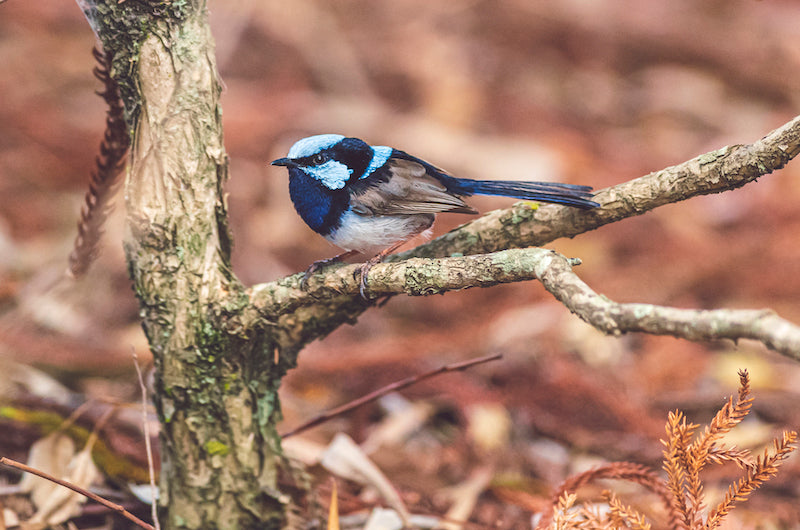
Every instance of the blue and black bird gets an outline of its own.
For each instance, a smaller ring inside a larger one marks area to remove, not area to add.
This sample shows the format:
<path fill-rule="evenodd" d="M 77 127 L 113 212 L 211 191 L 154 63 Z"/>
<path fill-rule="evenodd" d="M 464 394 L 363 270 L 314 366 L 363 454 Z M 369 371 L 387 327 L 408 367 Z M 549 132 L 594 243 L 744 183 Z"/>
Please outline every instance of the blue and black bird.
<path fill-rule="evenodd" d="M 360 139 L 334 134 L 322 134 L 301 139 L 291 147 L 287 157 L 275 160 L 270 164 L 288 167 L 290 196 L 296 210 L 309 227 L 346 252 L 335 257 L 313 263 L 306 272 L 304 281 L 322 266 L 357 253 L 375 256 L 361 266 L 361 293 L 366 299 L 366 282 L 369 269 L 405 242 L 432 227 L 437 212 L 476 214 L 476 210 L 463 201 L 462 197 L 474 195 L 490 195 L 556 203 L 583 209 L 596 208 L 599 204 L 591 200 L 591 186 L 542 182 L 476 180 L 457 178 L 423 160 L 391 147 L 370 145 Z"/>

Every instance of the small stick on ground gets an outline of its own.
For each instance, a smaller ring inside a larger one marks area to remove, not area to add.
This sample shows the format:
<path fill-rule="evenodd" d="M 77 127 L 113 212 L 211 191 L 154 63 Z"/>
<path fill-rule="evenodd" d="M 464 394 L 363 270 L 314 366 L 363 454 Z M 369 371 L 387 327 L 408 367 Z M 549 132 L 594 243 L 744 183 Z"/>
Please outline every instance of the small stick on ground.
<path fill-rule="evenodd" d="M 149 530 L 156 530 L 153 526 L 141 520 L 121 506 L 113 502 L 107 500 L 79 486 L 52 476 L 46 473 L 6 457 L 0 457 L 0 464 L 33 474 L 67 488 L 72 490 L 118 513 L 140 527 Z"/>
<path fill-rule="evenodd" d="M 157 490 L 155 482 L 155 476 L 153 459 L 149 428 L 149 424 L 147 410 L 147 390 L 145 386 L 141 369 L 138 362 L 138 358 L 135 349 L 132 348 L 132 354 L 136 370 L 142 398 L 142 421 L 148 465 L 152 499 L 151 506 L 151 514 L 155 530 L 160 530 L 160 524 L 158 520 L 158 511 Z"/>
<path fill-rule="evenodd" d="M 429 372 L 413 376 L 395 382 L 350 402 L 319 415 L 292 430 L 280 435 L 284 439 L 314 427 L 336 416 L 343 414 L 392 392 L 403 389 L 429 378 L 448 372 L 460 371 L 479 364 L 501 359 L 503 354 L 494 354 L 465 361 L 442 366 Z"/>

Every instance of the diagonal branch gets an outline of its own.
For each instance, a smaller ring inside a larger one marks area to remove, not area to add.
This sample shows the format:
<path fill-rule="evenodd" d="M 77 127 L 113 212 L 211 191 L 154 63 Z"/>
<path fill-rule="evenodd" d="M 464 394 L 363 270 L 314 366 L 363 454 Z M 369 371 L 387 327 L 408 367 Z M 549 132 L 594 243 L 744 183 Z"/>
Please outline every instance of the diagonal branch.
<path fill-rule="evenodd" d="M 363 405 L 376 400 L 386 395 L 409 387 L 427 379 L 449 372 L 462 371 L 476 365 L 500 359 L 502 358 L 502 354 L 493 354 L 460 362 L 448 364 L 422 374 L 414 375 L 392 383 L 342 405 L 314 417 L 291 430 L 281 434 L 283 439 L 296 435 L 327 421 L 334 417 L 347 413 Z"/>
<path fill-rule="evenodd" d="M 528 203 L 519 203 L 508 209 L 496 210 L 416 248 L 388 258 L 392 260 L 401 260 L 410 257 L 445 257 L 454 253 L 471 254 L 487 253 L 513 247 L 540 246 L 559 238 L 574 236 L 626 218 L 640 215 L 661 206 L 682 201 L 697 196 L 723 192 L 738 188 L 782 168 L 800 153 L 800 115 L 751 144 L 730 146 L 704 154 L 685 162 L 596 192 L 594 200 L 602 204 L 600 208 L 583 211 L 557 205 L 548 205 L 533 209 Z"/>
<path fill-rule="evenodd" d="M 633 331 L 639 331 L 657 335 L 668 335 L 695 341 L 752 339 L 761 342 L 767 347 L 795 360 L 800 360 L 800 327 L 783 319 L 769 309 L 751 310 L 720 309 L 716 310 L 692 310 L 637 303 L 617 303 L 595 292 L 574 273 L 567 259 L 553 252 L 538 265 L 537 276 L 547 290 L 579 317 L 604 333 L 616 335 Z"/>

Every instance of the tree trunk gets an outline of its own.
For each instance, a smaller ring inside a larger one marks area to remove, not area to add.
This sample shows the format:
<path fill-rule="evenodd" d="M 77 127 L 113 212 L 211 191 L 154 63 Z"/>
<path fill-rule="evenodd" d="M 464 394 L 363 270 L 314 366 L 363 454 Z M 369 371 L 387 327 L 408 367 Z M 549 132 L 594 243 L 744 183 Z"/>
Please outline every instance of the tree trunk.
<path fill-rule="evenodd" d="M 282 376 L 295 358 L 273 361 L 277 346 L 270 332 L 253 319 L 247 329 L 237 323 L 249 296 L 230 271 L 230 243 L 222 187 L 228 176 L 219 102 L 220 88 L 205 2 L 174 3 L 161 12 L 156 4 L 110 1 L 85 8 L 106 50 L 115 54 L 114 77 L 119 81 L 132 133 L 132 149 L 126 185 L 127 229 L 125 248 L 130 275 L 140 304 L 144 327 L 155 361 L 156 404 L 162 427 L 161 437 L 163 462 L 160 482 L 162 517 L 165 528 L 276 528 L 284 526 L 286 501 L 279 493 L 280 442 L 275 427 L 280 415 L 276 393 Z"/>

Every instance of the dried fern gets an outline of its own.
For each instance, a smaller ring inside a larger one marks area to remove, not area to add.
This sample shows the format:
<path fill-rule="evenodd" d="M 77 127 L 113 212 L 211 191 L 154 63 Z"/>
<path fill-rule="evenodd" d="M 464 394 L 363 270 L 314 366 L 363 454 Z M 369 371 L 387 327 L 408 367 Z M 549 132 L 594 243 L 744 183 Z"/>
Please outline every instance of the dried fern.
<path fill-rule="evenodd" d="M 636 530 L 650 530 L 651 526 L 644 516 L 636 510 L 629 506 L 624 505 L 614 493 L 607 493 L 606 497 L 610 508 L 610 518 L 613 523 L 620 527 L 624 526 Z"/>
<path fill-rule="evenodd" d="M 650 529 L 650 525 L 643 514 L 625 505 L 612 493 L 605 494 L 609 510 L 601 515 L 591 504 L 575 507 L 577 489 L 599 479 L 626 479 L 641 484 L 659 495 L 667 508 L 670 528 L 676 530 L 715 529 L 736 504 L 746 501 L 751 493 L 776 474 L 780 465 L 795 448 L 797 432 L 785 432 L 781 439 L 775 439 L 773 455 L 767 450 L 753 461 L 748 451 L 732 447 L 725 447 L 720 441 L 721 437 L 742 421 L 751 410 L 753 402 L 750 392 L 750 383 L 747 371 L 739 371 L 740 387 L 737 396 L 730 398 L 701 433 L 692 441 L 699 426 L 689 422 L 681 411 L 670 412 L 666 425 L 667 440 L 661 440 L 665 447 L 663 468 L 667 475 L 666 481 L 646 467 L 626 462 L 609 464 L 568 478 L 558 489 L 552 503 L 553 511 L 544 515 L 537 528 L 580 529 L 617 528 Z M 746 475 L 730 486 L 724 498 L 703 523 L 704 489 L 699 473 L 707 464 L 732 462 L 746 471 Z"/>
<path fill-rule="evenodd" d="M 684 465 L 691 438 L 699 425 L 688 423 L 682 412 L 677 411 L 668 413 L 668 420 L 666 426 L 667 440 L 661 442 L 665 445 L 663 468 L 667 474 L 666 487 L 670 494 L 666 503 L 669 515 L 670 527 L 679 530 L 687 530 L 692 527 L 692 521 L 690 517 L 690 511 L 687 506 L 685 491 L 687 487 L 687 479 Z"/>
<path fill-rule="evenodd" d="M 69 272 L 74 277 L 79 277 L 86 273 L 97 254 L 97 247 L 103 232 L 103 225 L 110 211 L 114 190 L 124 166 L 130 140 L 124 116 L 124 111 L 117 84 L 110 72 L 112 66 L 113 56 L 94 48 L 93 54 L 98 63 L 93 72 L 96 78 L 104 84 L 104 90 L 98 93 L 108 105 L 104 137 L 100 145 L 100 154 L 95 158 L 96 167 L 93 171 L 82 209 L 73 250 L 69 257 Z"/>
<path fill-rule="evenodd" d="M 750 394 L 750 388 L 749 377 L 746 370 L 739 370 L 740 386 L 736 400 L 731 396 L 696 441 L 690 445 L 686 453 L 687 463 L 687 478 L 688 486 L 687 490 L 688 506 L 687 518 L 690 522 L 690 526 L 697 525 L 699 514 L 704 509 L 702 485 L 699 474 L 708 461 L 711 449 L 720 438 L 743 420 L 751 410 L 753 399 Z M 716 448 L 718 457 L 723 453 Z"/>
<path fill-rule="evenodd" d="M 770 456 L 767 448 L 761 457 L 757 458 L 755 464 L 748 469 L 746 475 L 730 486 L 723 500 L 709 515 L 706 528 L 711 529 L 718 527 L 722 519 L 733 507 L 734 503 L 746 501 L 748 496 L 765 482 L 777 474 L 780 463 L 795 449 L 794 445 L 797 438 L 796 432 L 784 432 L 781 440 L 774 440 L 774 454 Z"/>
<path fill-rule="evenodd" d="M 782 441 L 775 440 L 776 454 L 769 458 L 767 452 L 752 465 L 750 458 L 750 452 L 732 447 L 724 447 L 718 443 L 719 439 L 742 421 L 751 410 L 753 402 L 750 392 L 749 376 L 746 370 L 739 371 L 740 387 L 736 398 L 730 397 L 695 442 L 688 443 L 686 433 L 695 430 L 688 427 L 681 413 L 670 414 L 667 424 L 668 439 L 664 442 L 665 448 L 664 468 L 667 473 L 667 484 L 672 497 L 669 507 L 671 527 L 684 529 L 713 528 L 718 526 L 725 515 L 732 509 L 734 502 L 741 502 L 764 482 L 776 474 L 779 464 L 792 450 L 796 435 L 793 431 L 784 433 Z M 704 507 L 704 492 L 699 472 L 709 463 L 718 463 L 733 462 L 748 472 L 745 476 L 730 487 L 725 499 L 709 516 L 704 525 L 700 515 Z"/>

